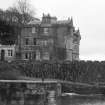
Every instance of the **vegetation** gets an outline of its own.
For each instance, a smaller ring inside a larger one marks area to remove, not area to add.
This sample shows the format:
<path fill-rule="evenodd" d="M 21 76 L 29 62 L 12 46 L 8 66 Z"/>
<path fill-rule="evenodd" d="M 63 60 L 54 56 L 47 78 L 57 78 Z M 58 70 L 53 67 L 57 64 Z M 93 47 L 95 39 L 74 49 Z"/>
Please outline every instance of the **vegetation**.
<path fill-rule="evenodd" d="M 14 6 L 10 7 L 6 10 L 4 10 L 0 9 L 0 43 L 6 45 L 10 45 L 15 44 L 17 43 L 18 35 L 20 35 L 21 29 L 21 27 L 25 24 L 26 24 L 31 21 L 37 18 L 34 18 L 34 12 L 31 5 L 29 4 L 28 0 L 18 0 Z"/>
<path fill-rule="evenodd" d="M 29 0 L 17 0 L 17 1 L 13 6 L 8 8 L 7 11 L 8 12 L 12 14 L 14 15 L 12 16 L 14 16 L 18 19 L 18 23 L 23 24 L 25 24 L 33 20 L 34 18 L 35 13 L 33 7 L 32 9 L 32 5 L 27 1 Z"/>
<path fill-rule="evenodd" d="M 46 79 L 50 78 L 51 79 L 56 79 L 69 81 L 76 82 L 88 83 L 90 84 L 103 83 L 105 80 L 105 61 L 100 62 L 98 61 L 93 61 L 95 62 L 89 61 L 85 61 L 63 62 L 56 61 L 52 62 L 45 61 L 41 62 L 40 61 L 35 62 L 27 61 L 14 61 L 9 63 L 7 62 L 0 62 L 0 79 L 21 79 L 22 76 Z M 24 85 L 10 84 L 11 85 L 0 83 L 0 92 L 2 101 L 10 102 L 10 100 L 14 98 L 16 93 L 14 92 L 19 91 L 24 91 L 26 86 L 23 84 Z M 62 91 L 65 92 L 75 92 L 81 94 L 88 94 L 92 93 L 94 94 L 98 93 L 98 94 L 102 93 L 105 94 L 105 89 L 103 88 L 93 87 L 95 86 L 91 87 L 84 88 L 80 86 L 79 88 L 74 86 L 67 86 L 63 85 L 62 87 Z M 22 79 L 24 79 L 23 77 Z"/>
<path fill-rule="evenodd" d="M 18 79 L 22 76 L 24 75 L 17 69 L 16 68 L 16 64 L 15 67 L 12 65 L 6 62 L 0 62 L 0 79 L 4 79 L 9 80 L 7 79 L 14 80 Z"/>
<path fill-rule="evenodd" d="M 10 45 L 15 44 L 18 37 L 20 31 L 20 27 L 18 23 L 18 22 L 15 21 L 15 18 L 13 18 L 12 14 L 8 12 L 7 14 L 7 11 L 0 10 L 0 44 L 6 45 Z"/>
<path fill-rule="evenodd" d="M 77 62 L 79 61 L 69 62 L 50 62 L 44 61 L 42 62 L 38 61 L 40 62 L 36 62 L 26 61 L 28 62 L 22 61 L 15 61 L 7 64 L 12 68 L 12 69 L 17 70 L 21 73 L 21 75 L 27 76 L 27 77 L 44 78 L 58 79 L 63 80 L 71 81 L 75 82 L 90 83 L 95 83 L 100 82 L 100 83 L 105 81 L 105 61 L 100 62 L 98 61 L 93 61 L 95 62 L 89 61 L 81 61 Z M 5 70 L 1 70 L 3 69 L 3 64 L 0 68 L 0 72 Z"/>

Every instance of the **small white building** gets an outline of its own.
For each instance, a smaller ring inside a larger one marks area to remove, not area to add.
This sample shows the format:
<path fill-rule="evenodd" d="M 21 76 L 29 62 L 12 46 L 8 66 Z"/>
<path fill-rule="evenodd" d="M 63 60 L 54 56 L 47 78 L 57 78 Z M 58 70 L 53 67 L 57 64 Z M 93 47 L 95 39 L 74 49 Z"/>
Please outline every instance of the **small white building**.
<path fill-rule="evenodd" d="M 15 58 L 15 49 L 16 45 L 0 45 L 0 60 L 2 61 L 6 61 L 10 62 L 14 60 Z"/>

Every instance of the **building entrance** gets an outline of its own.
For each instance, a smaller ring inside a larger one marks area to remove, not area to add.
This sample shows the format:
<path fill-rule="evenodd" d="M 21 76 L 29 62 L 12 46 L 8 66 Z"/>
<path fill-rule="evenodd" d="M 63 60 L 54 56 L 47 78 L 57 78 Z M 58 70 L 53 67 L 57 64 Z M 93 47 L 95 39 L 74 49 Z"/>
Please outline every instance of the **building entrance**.
<path fill-rule="evenodd" d="M 1 61 L 4 61 L 5 59 L 5 50 L 1 50 Z"/>

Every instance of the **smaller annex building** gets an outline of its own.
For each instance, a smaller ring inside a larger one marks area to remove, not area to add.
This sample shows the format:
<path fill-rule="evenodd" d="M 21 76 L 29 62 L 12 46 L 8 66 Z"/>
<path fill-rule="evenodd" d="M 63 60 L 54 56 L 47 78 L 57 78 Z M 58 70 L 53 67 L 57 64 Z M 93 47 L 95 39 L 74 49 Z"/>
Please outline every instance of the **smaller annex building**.
<path fill-rule="evenodd" d="M 13 45 L 0 45 L 0 60 L 2 61 L 6 61 L 10 62 L 14 60 L 15 58 L 15 47 L 17 46 Z"/>

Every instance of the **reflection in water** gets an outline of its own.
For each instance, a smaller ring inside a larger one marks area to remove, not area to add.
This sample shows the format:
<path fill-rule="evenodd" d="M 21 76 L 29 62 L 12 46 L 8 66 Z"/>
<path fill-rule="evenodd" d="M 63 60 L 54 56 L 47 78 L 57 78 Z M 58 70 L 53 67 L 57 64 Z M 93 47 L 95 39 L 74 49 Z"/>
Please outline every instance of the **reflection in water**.
<path fill-rule="evenodd" d="M 50 91 L 46 98 L 43 97 L 39 95 L 28 95 L 27 99 L 26 97 L 25 100 L 19 100 L 21 101 L 17 100 L 13 100 L 12 99 L 11 104 L 5 104 L 6 105 L 105 105 L 105 96 L 103 95 L 85 95 L 73 94 L 69 94 L 63 95 L 59 97 L 56 98 L 55 91 Z M 1 104 L 0 102 L 0 105 L 5 105 L 3 104 Z"/>
<path fill-rule="evenodd" d="M 47 98 L 48 100 L 48 105 L 56 105 L 56 95 L 55 91 L 50 91 L 50 92 Z"/>
<path fill-rule="evenodd" d="M 87 96 L 83 95 L 66 95 L 68 96 L 63 96 L 58 98 L 57 101 L 57 105 L 105 105 L 105 97 L 101 95 L 93 95 L 95 96 L 91 95 L 85 95 Z"/>

